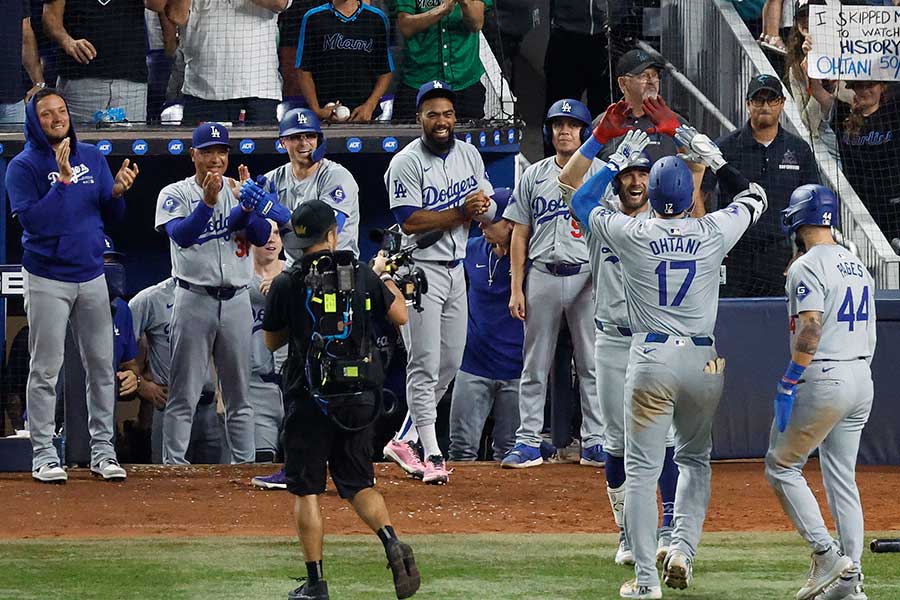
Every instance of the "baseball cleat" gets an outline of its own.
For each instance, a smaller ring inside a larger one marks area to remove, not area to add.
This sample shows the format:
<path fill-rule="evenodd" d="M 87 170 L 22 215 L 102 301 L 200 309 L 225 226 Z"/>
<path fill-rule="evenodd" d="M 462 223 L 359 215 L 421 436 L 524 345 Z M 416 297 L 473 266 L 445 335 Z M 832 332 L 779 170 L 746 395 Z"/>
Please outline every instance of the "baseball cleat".
<path fill-rule="evenodd" d="M 624 531 L 620 530 L 619 537 L 619 541 L 615 557 L 615 564 L 620 565 L 634 565 L 634 559 L 632 551 L 625 535 Z"/>
<path fill-rule="evenodd" d="M 636 578 L 623 584 L 620 588 L 619 592 L 621 598 L 644 600 L 658 600 L 662 598 L 661 586 L 657 585 L 656 586 L 638 585 Z"/>
<path fill-rule="evenodd" d="M 425 465 L 419 457 L 415 448 L 411 442 L 403 442 L 392 439 L 388 443 L 383 450 L 383 454 L 384 458 L 391 460 L 401 467 L 404 471 L 420 479 L 424 476 L 426 468 Z"/>
<path fill-rule="evenodd" d="M 125 469 L 120 466 L 116 459 L 112 458 L 106 458 L 96 465 L 91 467 L 91 473 L 96 476 L 101 478 L 105 481 L 118 482 L 125 481 L 127 475 Z"/>
<path fill-rule="evenodd" d="M 32 471 L 32 475 L 33 479 L 41 483 L 64 484 L 67 480 L 67 472 L 56 462 L 43 465 Z"/>
<path fill-rule="evenodd" d="M 656 560 L 657 568 L 662 569 L 671 544 L 672 528 L 670 527 L 660 527 L 657 532 L 658 540 L 656 554 Z"/>
<path fill-rule="evenodd" d="M 811 564 L 806 584 L 798 591 L 795 597 L 796 600 L 810 600 L 835 581 L 853 569 L 853 563 L 851 559 L 840 554 L 833 545 L 826 552 L 819 554 L 814 552 L 811 557 Z"/>
<path fill-rule="evenodd" d="M 868 600 L 863 587 L 863 574 L 858 571 L 853 571 L 848 575 L 839 577 L 837 580 L 824 589 L 822 593 L 815 597 L 815 600 Z"/>
<path fill-rule="evenodd" d="M 308 580 L 301 586 L 288 593 L 288 600 L 329 600 L 328 586 L 326 580 L 320 580 L 312 585 Z"/>
<path fill-rule="evenodd" d="M 605 467 L 605 454 L 601 444 L 596 444 L 591 446 L 582 448 L 581 455 L 580 464 L 586 466 L 601 467 Z"/>
<path fill-rule="evenodd" d="M 425 464 L 425 469 L 422 481 L 427 484 L 433 484 L 440 485 L 448 483 L 449 479 L 449 471 L 447 470 L 445 461 L 442 456 L 436 455 L 427 457 Z"/>
<path fill-rule="evenodd" d="M 543 464 L 543 459 L 539 448 L 522 444 L 516 444 L 513 448 L 501 461 L 501 468 L 515 468 L 519 469 L 537 466 Z"/>
<path fill-rule="evenodd" d="M 267 476 L 256 476 L 251 479 L 251 483 L 253 486 L 267 490 L 287 490 L 286 472 L 284 468 L 275 473 Z"/>
<path fill-rule="evenodd" d="M 577 439 L 573 439 L 571 443 L 565 447 L 557 448 L 542 440 L 541 451 L 542 458 L 547 462 L 556 464 L 561 463 L 578 463 L 581 458 L 581 442 Z M 549 455 L 545 455 L 544 444 L 548 444 L 553 450 Z"/>
<path fill-rule="evenodd" d="M 420 587 L 420 574 L 417 568 L 412 550 L 410 546 L 398 540 L 392 540 L 385 549 L 388 560 L 388 566 L 392 571 L 397 598 L 401 600 L 413 596 Z"/>
<path fill-rule="evenodd" d="M 663 580 L 667 586 L 674 589 L 686 589 L 691 585 L 693 576 L 692 573 L 692 559 L 679 550 L 672 550 L 667 556 L 665 563 Z"/>

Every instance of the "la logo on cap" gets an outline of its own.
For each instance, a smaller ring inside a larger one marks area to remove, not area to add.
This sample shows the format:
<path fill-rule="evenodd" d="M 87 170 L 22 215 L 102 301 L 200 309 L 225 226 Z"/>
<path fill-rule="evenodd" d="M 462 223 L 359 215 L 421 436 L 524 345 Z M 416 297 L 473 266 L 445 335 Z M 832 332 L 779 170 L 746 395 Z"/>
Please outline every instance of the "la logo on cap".
<path fill-rule="evenodd" d="M 572 108 L 571 104 L 567 102 L 563 102 L 562 107 L 562 111 L 565 112 L 571 112 Z"/>
<path fill-rule="evenodd" d="M 437 89 L 443 88 L 443 86 L 440 81 L 433 81 L 433 88 L 439 88 Z"/>
<path fill-rule="evenodd" d="M 107 238 L 105 241 L 106 248 L 111 248 L 111 244 L 109 240 Z"/>
<path fill-rule="evenodd" d="M 304 125 L 308 123 L 308 119 L 306 115 L 307 114 L 301 113 L 298 116 L 298 123 L 302 125 Z"/>
<path fill-rule="evenodd" d="M 211 127 L 211 137 L 216 138 L 220 138 L 221 136 L 220 132 L 214 127 Z"/>

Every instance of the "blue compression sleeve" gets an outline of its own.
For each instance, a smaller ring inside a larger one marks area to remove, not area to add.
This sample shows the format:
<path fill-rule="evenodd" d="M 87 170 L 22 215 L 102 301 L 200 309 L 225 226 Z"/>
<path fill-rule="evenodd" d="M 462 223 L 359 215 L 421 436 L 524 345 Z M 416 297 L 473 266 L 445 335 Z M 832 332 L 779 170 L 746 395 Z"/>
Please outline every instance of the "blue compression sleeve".
<path fill-rule="evenodd" d="M 243 210 L 242 206 L 239 204 L 229 212 L 227 229 L 230 231 L 236 231 L 246 228 L 249 222 L 250 213 Z"/>
<path fill-rule="evenodd" d="M 576 191 L 571 199 L 570 206 L 572 211 L 583 227 L 589 230 L 589 219 L 591 211 L 600 205 L 599 200 L 616 174 L 607 164 L 605 167 L 596 173 Z"/>
<path fill-rule="evenodd" d="M 394 216 L 397 223 L 401 225 L 415 212 L 422 209 L 421 208 L 409 206 L 401 206 L 391 209 L 391 211 Z"/>
<path fill-rule="evenodd" d="M 166 231 L 170 238 L 183 248 L 188 247 L 196 243 L 199 237 L 205 229 L 213 213 L 213 209 L 201 201 L 197 205 L 188 217 L 173 219 L 166 223 L 165 227 Z"/>
<path fill-rule="evenodd" d="M 266 244 L 272 232 L 272 226 L 268 220 L 252 212 L 249 216 L 249 221 L 245 228 L 245 232 L 248 240 L 253 245 L 259 247 Z"/>

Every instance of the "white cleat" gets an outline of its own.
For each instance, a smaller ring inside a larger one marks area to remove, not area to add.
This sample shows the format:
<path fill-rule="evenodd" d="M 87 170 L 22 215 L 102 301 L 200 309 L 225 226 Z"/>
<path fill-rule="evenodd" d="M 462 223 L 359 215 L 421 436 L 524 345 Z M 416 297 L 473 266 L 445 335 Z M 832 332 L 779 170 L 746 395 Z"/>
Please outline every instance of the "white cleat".
<path fill-rule="evenodd" d="M 851 559 L 840 554 L 833 545 L 826 552 L 819 554 L 813 553 L 807 583 L 796 593 L 795 600 L 808 600 L 813 598 L 835 581 L 853 569 L 853 563 Z"/>
<path fill-rule="evenodd" d="M 663 580 L 667 586 L 674 589 L 686 589 L 692 584 L 692 559 L 682 552 L 678 550 L 673 550 L 668 553 L 665 563 Z"/>
<path fill-rule="evenodd" d="M 125 480 L 127 476 L 126 471 L 119 464 L 115 458 L 107 458 L 102 460 L 99 464 L 91 467 L 92 474 L 101 478 L 106 481 L 116 482 Z"/>
<path fill-rule="evenodd" d="M 33 479 L 41 483 L 64 484 L 67 480 L 67 472 L 57 463 L 48 463 L 32 471 L 32 475 Z"/>
<path fill-rule="evenodd" d="M 657 585 L 656 586 L 638 585 L 636 578 L 623 584 L 620 588 L 620 598 L 643 600 L 662 600 L 662 595 L 661 586 Z"/>

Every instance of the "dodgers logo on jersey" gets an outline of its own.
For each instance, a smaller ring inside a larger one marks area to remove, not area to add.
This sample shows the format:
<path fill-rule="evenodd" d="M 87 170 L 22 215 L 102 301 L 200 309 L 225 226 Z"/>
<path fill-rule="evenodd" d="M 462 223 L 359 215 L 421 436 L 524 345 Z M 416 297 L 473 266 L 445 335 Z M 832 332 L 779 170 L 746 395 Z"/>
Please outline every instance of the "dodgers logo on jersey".
<path fill-rule="evenodd" d="M 346 199 L 346 194 L 341 186 L 339 185 L 331 191 L 330 196 L 335 203 L 339 203 Z"/>
<path fill-rule="evenodd" d="M 394 197 L 398 199 L 402 198 L 406 198 L 408 194 L 408 190 L 402 182 L 398 180 L 394 180 Z"/>
<path fill-rule="evenodd" d="M 250 139 L 244 139 L 240 141 L 239 148 L 242 153 L 246 154 L 250 154 L 254 152 L 256 145 L 254 140 Z"/>
<path fill-rule="evenodd" d="M 446 188 L 439 190 L 433 186 L 423 188 L 422 193 L 423 207 L 433 210 L 438 210 L 449 207 L 458 205 L 462 199 L 477 188 L 476 176 L 472 175 L 465 179 L 457 181 L 452 181 Z"/>
<path fill-rule="evenodd" d="M 90 175 L 90 169 L 84 163 L 72 167 L 72 172 L 71 183 L 79 183 L 90 184 L 94 183 L 94 179 L 92 175 Z M 55 171 L 48 173 L 48 180 L 55 184 L 59 177 L 59 172 Z"/>
<path fill-rule="evenodd" d="M 363 146 L 363 143 L 361 139 L 357 137 L 352 137 L 347 140 L 346 144 L 347 150 L 353 153 L 357 153 L 361 151 Z"/>
<path fill-rule="evenodd" d="M 105 156 L 110 154 L 112 150 L 112 143 L 108 140 L 99 140 L 94 146 Z"/>
<path fill-rule="evenodd" d="M 184 145 L 182 141 L 174 139 L 169 141 L 167 146 L 168 152 L 172 155 L 178 155 L 182 153 L 184 149 Z"/>
<path fill-rule="evenodd" d="M 558 217 L 561 217 L 567 220 L 571 217 L 568 207 L 564 201 L 560 198 L 547 199 L 541 196 L 537 196 L 532 203 L 532 213 L 535 224 L 541 224 L 552 220 Z"/>

